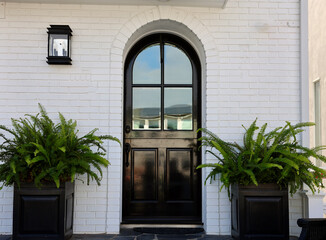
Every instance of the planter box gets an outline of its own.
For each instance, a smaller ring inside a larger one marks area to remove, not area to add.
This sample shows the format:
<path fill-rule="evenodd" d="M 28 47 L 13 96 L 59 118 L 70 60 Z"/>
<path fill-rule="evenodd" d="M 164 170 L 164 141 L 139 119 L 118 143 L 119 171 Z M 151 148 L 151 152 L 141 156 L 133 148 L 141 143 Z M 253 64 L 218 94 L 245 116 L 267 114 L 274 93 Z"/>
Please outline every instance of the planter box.
<path fill-rule="evenodd" d="M 41 189 L 37 188 L 32 184 L 21 184 L 20 190 L 16 185 L 14 188 L 14 199 L 13 222 L 13 240 L 27 239 L 30 240 L 41 240 L 46 239 L 65 240 L 70 238 L 73 233 L 73 220 L 74 198 L 74 183 L 68 182 L 61 184 L 60 188 L 56 188 L 54 184 L 48 185 L 44 185 Z"/>
<path fill-rule="evenodd" d="M 289 218 L 288 195 L 288 188 L 280 190 L 276 184 L 262 184 L 258 186 L 253 185 L 247 186 L 237 185 L 233 185 L 231 191 L 231 233 L 233 238 L 240 240 L 288 240 L 289 238 Z"/>

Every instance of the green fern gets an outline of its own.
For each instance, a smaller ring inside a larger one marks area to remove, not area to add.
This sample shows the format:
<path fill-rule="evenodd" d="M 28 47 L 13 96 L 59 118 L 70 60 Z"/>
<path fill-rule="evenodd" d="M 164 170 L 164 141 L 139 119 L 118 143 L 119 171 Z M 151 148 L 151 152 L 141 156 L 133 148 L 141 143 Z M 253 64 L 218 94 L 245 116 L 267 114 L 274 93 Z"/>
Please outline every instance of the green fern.
<path fill-rule="evenodd" d="M 319 146 L 315 148 L 308 148 L 301 145 L 297 140 L 297 135 L 302 132 L 304 127 L 309 127 L 315 125 L 309 122 L 292 125 L 287 121 L 285 126 L 276 128 L 266 134 L 267 124 L 265 124 L 260 128 L 256 126 L 257 118 L 245 131 L 243 138 L 243 144 L 241 145 L 224 141 L 207 129 L 198 129 L 205 134 L 199 139 L 201 142 L 201 147 L 206 147 L 206 151 L 218 159 L 218 163 L 208 164 L 203 164 L 197 167 L 202 168 L 209 167 L 211 170 L 206 179 L 215 180 L 218 174 L 223 185 L 229 192 L 231 184 L 242 184 L 244 185 L 264 183 L 277 183 L 282 188 L 288 186 L 291 194 L 293 194 L 303 187 L 304 183 L 314 192 L 320 188 L 323 188 L 322 177 L 326 175 L 326 171 L 316 166 L 311 162 L 311 158 L 317 159 L 326 162 L 326 157 L 319 154 L 321 150 L 326 149 L 326 146 Z"/>
<path fill-rule="evenodd" d="M 40 113 L 36 115 L 26 115 L 26 118 L 12 119 L 13 130 L 0 124 L 0 130 L 12 135 L 11 139 L 0 133 L 0 137 L 4 140 L 0 146 L 0 182 L 3 182 L 2 187 L 11 185 L 15 183 L 19 186 L 21 182 L 33 182 L 37 187 L 41 187 L 44 182 L 54 182 L 58 188 L 61 182 L 68 181 L 74 181 L 77 174 L 86 174 L 88 181 L 93 180 L 99 185 L 102 178 L 102 167 L 108 167 L 109 161 L 105 158 L 106 154 L 103 145 L 103 140 L 111 140 L 120 143 L 118 139 L 109 135 L 97 136 L 96 134 L 97 128 L 80 137 L 78 135 L 77 125 L 76 121 L 70 120 L 66 120 L 63 115 L 59 113 L 60 122 L 56 124 L 50 119 L 43 106 L 39 104 Z"/>

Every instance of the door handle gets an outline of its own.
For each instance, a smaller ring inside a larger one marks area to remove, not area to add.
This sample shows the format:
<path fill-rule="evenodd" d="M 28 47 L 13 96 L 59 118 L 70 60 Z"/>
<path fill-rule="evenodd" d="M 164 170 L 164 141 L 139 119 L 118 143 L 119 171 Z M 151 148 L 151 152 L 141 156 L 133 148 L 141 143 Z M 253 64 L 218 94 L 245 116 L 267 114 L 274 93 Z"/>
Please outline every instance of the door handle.
<path fill-rule="evenodd" d="M 125 148 L 126 156 L 126 167 L 130 166 L 129 165 L 129 154 L 131 149 L 131 145 L 129 143 L 125 143 L 124 150 Z"/>

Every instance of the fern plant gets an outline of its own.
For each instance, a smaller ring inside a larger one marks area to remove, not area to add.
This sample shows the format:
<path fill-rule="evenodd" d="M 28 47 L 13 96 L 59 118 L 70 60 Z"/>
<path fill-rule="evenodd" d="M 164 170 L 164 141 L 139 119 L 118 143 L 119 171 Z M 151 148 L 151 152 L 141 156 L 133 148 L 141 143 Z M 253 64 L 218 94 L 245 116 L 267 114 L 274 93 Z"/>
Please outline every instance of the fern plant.
<path fill-rule="evenodd" d="M 320 154 L 321 150 L 326 149 L 326 146 L 320 146 L 313 148 L 304 147 L 298 142 L 297 135 L 302 132 L 304 127 L 314 126 L 310 122 L 293 125 L 288 121 L 284 127 L 279 127 L 269 132 L 266 132 L 267 124 L 265 124 L 259 128 L 256 124 L 257 118 L 245 131 L 242 144 L 226 142 L 210 131 L 201 127 L 198 131 L 204 132 L 204 136 L 199 139 L 202 142 L 201 147 L 206 147 L 206 151 L 213 155 L 218 161 L 217 163 L 205 164 L 198 166 L 198 168 L 208 167 L 212 169 L 205 180 L 215 180 L 217 175 L 220 175 L 220 181 L 223 183 L 221 188 L 226 187 L 230 197 L 230 185 L 235 184 L 247 185 L 252 184 L 257 185 L 263 183 L 277 183 L 280 188 L 287 187 L 292 195 L 300 189 L 305 184 L 314 192 L 321 187 L 324 187 L 322 180 L 326 173 L 326 171 L 316 166 L 311 162 L 311 158 L 317 159 L 326 162 L 326 157 Z"/>
<path fill-rule="evenodd" d="M 104 140 L 112 140 L 120 143 L 118 139 L 109 135 L 97 136 L 96 134 L 97 128 L 80 137 L 78 135 L 77 125 L 76 121 L 70 120 L 66 120 L 63 115 L 59 113 L 60 122 L 56 124 L 49 117 L 43 106 L 39 104 L 40 113 L 35 116 L 26 114 L 26 118 L 12 119 L 13 130 L 0 124 L 0 128 L 3 132 L 0 136 L 3 140 L 0 146 L 0 182 L 4 182 L 1 187 L 16 184 L 20 187 L 20 182 L 33 182 L 37 187 L 41 187 L 44 182 L 54 182 L 58 188 L 63 181 L 74 181 L 76 174 L 87 174 L 87 183 L 92 179 L 99 185 L 102 178 L 102 171 L 101 167 L 107 167 L 110 163 L 105 157 L 105 149 L 103 146 Z M 8 133 L 5 136 L 4 132 Z"/>

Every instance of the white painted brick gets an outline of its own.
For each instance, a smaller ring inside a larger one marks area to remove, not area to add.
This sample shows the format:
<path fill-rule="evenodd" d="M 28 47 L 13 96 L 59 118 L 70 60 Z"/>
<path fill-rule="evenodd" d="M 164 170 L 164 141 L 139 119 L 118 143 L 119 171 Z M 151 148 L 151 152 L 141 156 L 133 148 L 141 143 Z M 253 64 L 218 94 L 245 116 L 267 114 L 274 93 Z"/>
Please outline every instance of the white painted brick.
<path fill-rule="evenodd" d="M 78 234 L 79 233 L 94 233 L 96 228 L 96 226 L 94 225 L 74 225 L 74 232 Z"/>
<path fill-rule="evenodd" d="M 52 112 L 60 111 L 78 120 L 81 132 L 88 132 L 91 128 L 100 127 L 103 132 L 122 137 L 123 79 L 123 53 L 126 42 L 137 29 L 149 22 L 162 18 L 178 21 L 186 25 L 202 40 L 206 53 L 206 80 L 207 85 L 206 98 L 206 124 L 211 130 L 232 141 L 241 139 L 241 125 L 245 122 L 249 123 L 258 116 L 260 120 L 272 121 L 272 125 L 290 119 L 296 121 L 300 120 L 299 77 L 299 6 L 298 1 L 287 0 L 283 1 L 246 1 L 230 0 L 225 9 L 193 8 L 114 6 L 41 4 L 25 4 L 7 3 L 6 18 L 0 21 L 0 117 L 1 123 L 10 124 L 9 118 L 15 116 L 19 117 L 29 111 L 36 111 L 35 104 L 40 101 Z M 110 159 L 112 164 L 109 170 L 108 179 L 104 178 L 101 187 L 79 183 L 76 186 L 76 209 L 74 227 L 76 233 L 119 232 L 121 201 L 121 147 L 110 142 Z M 73 66 L 50 66 L 45 63 L 47 28 L 49 23 L 68 24 L 73 28 Z M 206 229 L 208 233 L 230 234 L 230 204 L 225 191 L 219 193 L 215 183 L 207 186 L 207 214 Z M 1 190 L 0 195 L 0 212 L 7 212 L 3 219 L 9 224 L 12 214 L 12 191 Z M 290 201 L 291 233 L 297 234 L 297 229 L 294 224 L 295 220 L 301 213 L 300 198 Z M 1 220 L 0 233 L 11 233 L 11 227 L 4 226 Z M 62 17 L 56 19 L 58 8 Z M 101 221 L 107 218 L 108 227 Z M 26 37 L 31 41 L 21 41 Z M 211 213 L 221 211 L 215 216 Z M 207 160 L 214 160 L 207 156 Z"/>
<path fill-rule="evenodd" d="M 10 226 L 11 228 L 12 223 L 12 219 L 2 219 L 1 221 L 1 225 L 4 226 Z"/>
<path fill-rule="evenodd" d="M 0 212 L 0 218 L 3 219 L 11 219 L 12 217 L 12 212 Z"/>
<path fill-rule="evenodd" d="M 5 235 L 8 234 L 8 235 L 12 233 L 12 227 L 10 226 L 2 226 L 1 224 L 0 228 L 0 232 Z"/>
<path fill-rule="evenodd" d="M 107 227 L 107 231 L 113 234 L 118 233 L 120 230 L 120 225 L 118 224 L 116 225 L 110 225 Z"/>

